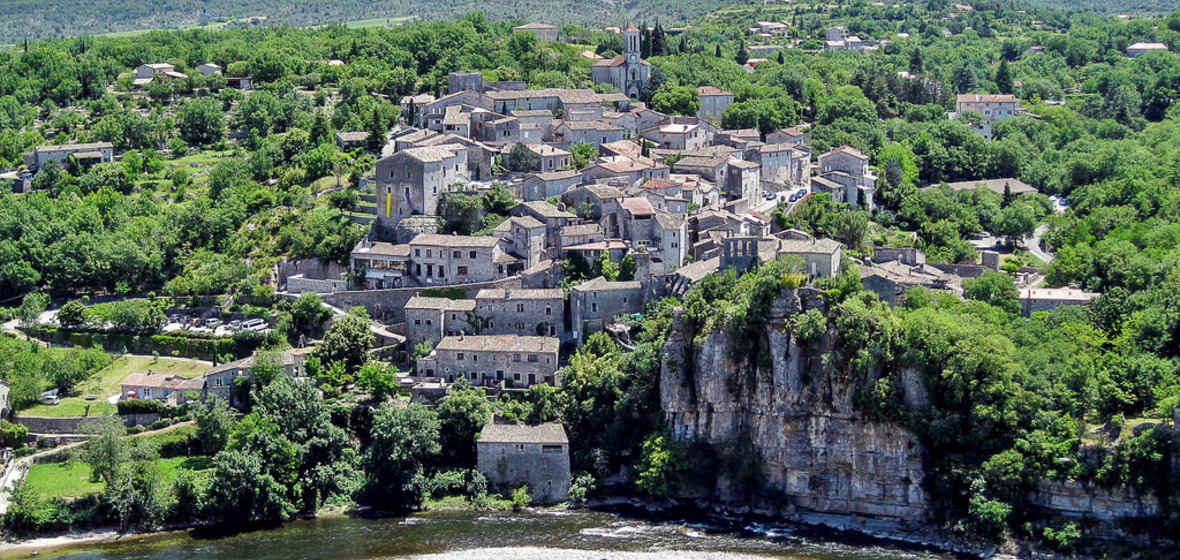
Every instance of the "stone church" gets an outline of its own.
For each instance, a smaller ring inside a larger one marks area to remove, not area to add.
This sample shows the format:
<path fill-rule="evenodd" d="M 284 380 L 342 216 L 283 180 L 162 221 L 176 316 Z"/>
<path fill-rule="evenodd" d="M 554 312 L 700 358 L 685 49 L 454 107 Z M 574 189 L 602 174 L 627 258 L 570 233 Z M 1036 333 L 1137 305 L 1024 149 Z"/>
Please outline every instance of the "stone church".
<path fill-rule="evenodd" d="M 641 46 L 640 30 L 633 24 L 624 31 L 625 47 L 623 56 L 598 61 L 591 67 L 591 77 L 595 84 L 608 83 L 616 87 L 619 91 L 632 98 L 638 97 L 640 90 L 648 81 L 651 71 L 651 64 L 640 58 Z"/>

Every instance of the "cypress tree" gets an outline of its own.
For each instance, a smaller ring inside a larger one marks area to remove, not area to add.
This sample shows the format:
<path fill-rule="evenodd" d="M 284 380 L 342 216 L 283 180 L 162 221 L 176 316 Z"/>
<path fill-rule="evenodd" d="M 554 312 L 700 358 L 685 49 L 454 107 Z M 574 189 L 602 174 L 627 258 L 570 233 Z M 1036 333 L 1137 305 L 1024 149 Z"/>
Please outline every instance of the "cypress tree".
<path fill-rule="evenodd" d="M 1009 66 L 1005 59 L 1001 59 L 995 78 L 997 88 L 1001 94 L 1010 94 L 1013 92 L 1014 86 Z"/>
<path fill-rule="evenodd" d="M 720 58 L 722 57 L 722 52 L 720 44 L 717 44 L 715 48 L 715 57 Z"/>

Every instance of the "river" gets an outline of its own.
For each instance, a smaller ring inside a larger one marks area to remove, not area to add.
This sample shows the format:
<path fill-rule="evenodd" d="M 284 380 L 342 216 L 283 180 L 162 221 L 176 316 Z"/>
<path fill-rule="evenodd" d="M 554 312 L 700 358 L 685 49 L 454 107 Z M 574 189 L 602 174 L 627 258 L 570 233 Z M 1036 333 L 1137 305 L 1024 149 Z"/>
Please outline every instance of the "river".
<path fill-rule="evenodd" d="M 515 513 L 429 512 L 403 518 L 369 519 L 335 517 L 293 522 L 273 528 L 230 533 L 179 532 L 107 543 L 82 545 L 41 552 L 39 558 L 79 560 L 176 560 L 180 559 L 285 560 L 313 559 L 366 560 L 403 558 L 422 560 L 446 559 L 543 560 L 747 560 L 764 558 L 838 560 L 950 560 L 952 556 L 915 550 L 875 541 L 839 540 L 831 535 L 793 525 L 765 525 L 712 518 L 697 522 L 644 520 L 602 512 L 553 510 Z"/>

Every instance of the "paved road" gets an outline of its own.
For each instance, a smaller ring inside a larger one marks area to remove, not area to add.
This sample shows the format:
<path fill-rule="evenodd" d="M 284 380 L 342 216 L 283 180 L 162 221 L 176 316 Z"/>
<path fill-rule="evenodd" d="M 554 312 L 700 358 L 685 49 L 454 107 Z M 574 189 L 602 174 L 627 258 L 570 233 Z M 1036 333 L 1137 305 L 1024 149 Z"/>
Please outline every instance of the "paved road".
<path fill-rule="evenodd" d="M 1041 260 L 1046 264 L 1050 263 L 1054 260 L 1055 255 L 1042 249 L 1041 244 L 1043 236 L 1048 230 L 1049 226 L 1045 223 L 1036 228 L 1032 236 L 1025 238 L 1023 242 L 1029 253 Z"/>

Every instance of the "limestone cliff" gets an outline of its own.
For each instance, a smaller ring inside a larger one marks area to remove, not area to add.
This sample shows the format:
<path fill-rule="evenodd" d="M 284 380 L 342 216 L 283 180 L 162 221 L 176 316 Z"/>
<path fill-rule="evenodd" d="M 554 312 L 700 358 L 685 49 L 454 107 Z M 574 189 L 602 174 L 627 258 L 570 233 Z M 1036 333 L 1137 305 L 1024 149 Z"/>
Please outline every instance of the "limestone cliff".
<path fill-rule="evenodd" d="M 757 346 L 769 354 L 755 361 L 737 354 L 740 346 L 724 328 L 696 334 L 688 321 L 678 313 L 666 344 L 661 375 L 661 401 L 673 435 L 685 442 L 706 442 L 719 449 L 738 441 L 749 441 L 744 452 L 752 452 L 761 471 L 763 489 L 750 495 L 739 491 L 720 468 L 715 481 L 698 481 L 713 500 L 781 512 L 799 510 L 922 522 L 927 516 L 928 497 L 923 487 L 922 449 L 914 434 L 895 424 L 860 421 L 852 406 L 856 377 L 830 362 L 835 350 L 835 332 L 803 345 L 789 327 L 792 314 L 824 306 L 821 296 L 813 290 L 786 291 L 777 299 L 763 331 L 764 337 Z M 764 365 L 756 369 L 750 364 L 757 361 Z"/>

